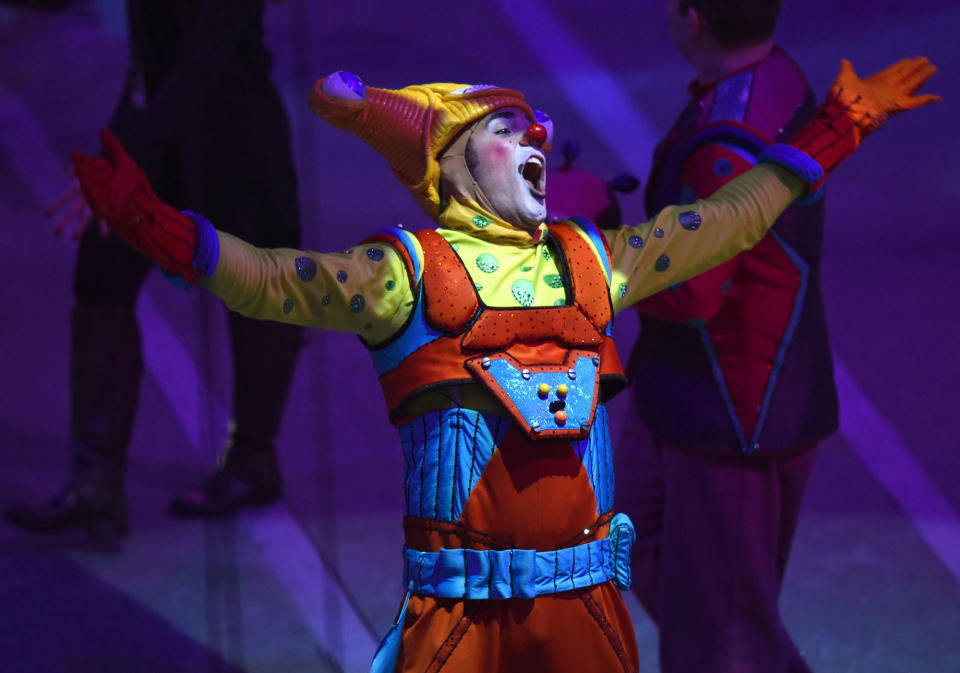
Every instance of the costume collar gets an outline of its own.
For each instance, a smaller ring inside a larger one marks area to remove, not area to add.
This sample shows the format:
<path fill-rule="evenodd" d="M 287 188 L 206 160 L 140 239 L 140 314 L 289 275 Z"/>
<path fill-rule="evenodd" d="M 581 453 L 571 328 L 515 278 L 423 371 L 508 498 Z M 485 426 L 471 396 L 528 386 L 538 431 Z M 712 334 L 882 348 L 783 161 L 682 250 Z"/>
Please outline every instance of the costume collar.
<path fill-rule="evenodd" d="M 714 88 L 721 82 L 736 75 L 756 67 L 760 63 L 768 59 L 780 51 L 780 49 L 777 45 L 773 45 L 770 53 L 762 58 L 743 66 L 720 77 L 702 84 L 699 79 L 693 80 L 688 86 L 688 93 L 695 99 L 701 98 Z"/>
<path fill-rule="evenodd" d="M 547 226 L 541 222 L 538 229 L 533 232 L 521 229 L 495 216 L 472 200 L 464 197 L 449 198 L 448 203 L 437 219 L 438 224 L 442 227 L 463 232 L 486 241 L 518 247 L 531 247 L 536 245 L 542 240 Z"/>

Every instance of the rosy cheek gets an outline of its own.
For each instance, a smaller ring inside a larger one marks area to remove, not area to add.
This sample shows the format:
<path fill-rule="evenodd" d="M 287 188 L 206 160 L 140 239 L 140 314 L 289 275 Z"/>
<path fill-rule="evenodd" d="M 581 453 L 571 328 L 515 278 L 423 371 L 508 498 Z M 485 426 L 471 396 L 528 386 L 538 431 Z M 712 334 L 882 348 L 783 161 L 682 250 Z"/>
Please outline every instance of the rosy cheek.
<path fill-rule="evenodd" d="M 512 158 L 513 153 L 511 148 L 502 144 L 496 143 L 491 143 L 484 148 L 480 153 L 484 161 L 489 165 L 502 165 L 510 162 Z"/>

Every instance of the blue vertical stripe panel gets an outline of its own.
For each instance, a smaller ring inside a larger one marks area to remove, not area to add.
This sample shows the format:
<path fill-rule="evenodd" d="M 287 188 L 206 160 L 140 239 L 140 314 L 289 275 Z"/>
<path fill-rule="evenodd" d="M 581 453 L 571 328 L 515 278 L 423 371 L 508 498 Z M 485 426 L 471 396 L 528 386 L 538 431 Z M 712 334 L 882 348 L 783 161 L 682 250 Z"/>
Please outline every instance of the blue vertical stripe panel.
<path fill-rule="evenodd" d="M 404 486 L 407 515 L 444 521 L 457 521 L 466 501 L 510 425 L 510 421 L 506 418 L 491 414 L 482 414 L 473 410 L 457 408 L 427 413 L 399 429 L 406 470 Z"/>
<path fill-rule="evenodd" d="M 589 435 L 587 439 L 576 442 L 575 447 L 577 454 L 581 457 L 596 498 L 598 516 L 612 509 L 614 492 L 613 483 L 614 479 L 613 468 L 607 411 L 602 404 L 598 404 L 593 424 Z"/>

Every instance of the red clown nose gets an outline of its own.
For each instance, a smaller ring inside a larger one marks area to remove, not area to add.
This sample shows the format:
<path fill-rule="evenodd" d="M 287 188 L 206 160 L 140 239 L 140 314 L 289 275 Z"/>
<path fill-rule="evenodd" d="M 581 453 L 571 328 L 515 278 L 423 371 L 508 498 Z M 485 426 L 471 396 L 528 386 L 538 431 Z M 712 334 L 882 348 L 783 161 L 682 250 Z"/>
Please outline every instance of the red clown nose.
<path fill-rule="evenodd" d="M 538 123 L 534 123 L 529 126 L 524 135 L 522 142 L 522 144 L 535 146 L 541 148 L 546 141 L 548 136 L 548 132 L 544 126 Z"/>

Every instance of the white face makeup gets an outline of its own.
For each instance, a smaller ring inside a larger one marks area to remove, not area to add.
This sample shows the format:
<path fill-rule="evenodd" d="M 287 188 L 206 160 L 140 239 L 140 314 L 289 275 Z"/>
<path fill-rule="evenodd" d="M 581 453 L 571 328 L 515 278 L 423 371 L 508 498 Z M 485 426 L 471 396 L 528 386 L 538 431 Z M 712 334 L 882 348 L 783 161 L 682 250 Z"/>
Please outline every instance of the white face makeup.
<path fill-rule="evenodd" d="M 515 226 L 528 230 L 535 230 L 546 217 L 545 193 L 546 183 L 545 156 L 537 146 L 527 144 L 524 139 L 526 130 L 533 122 L 520 108 L 501 108 L 479 121 L 470 138 L 467 152 L 469 171 L 498 217 Z"/>

